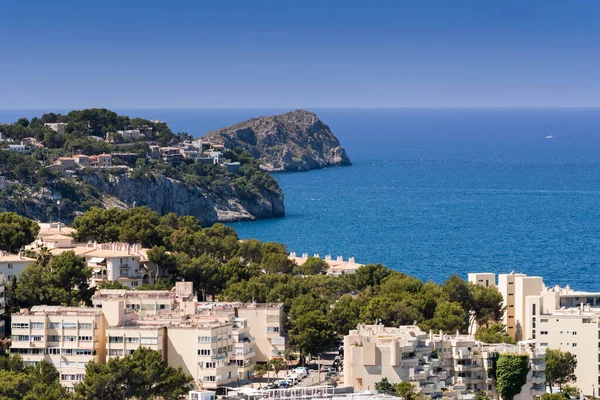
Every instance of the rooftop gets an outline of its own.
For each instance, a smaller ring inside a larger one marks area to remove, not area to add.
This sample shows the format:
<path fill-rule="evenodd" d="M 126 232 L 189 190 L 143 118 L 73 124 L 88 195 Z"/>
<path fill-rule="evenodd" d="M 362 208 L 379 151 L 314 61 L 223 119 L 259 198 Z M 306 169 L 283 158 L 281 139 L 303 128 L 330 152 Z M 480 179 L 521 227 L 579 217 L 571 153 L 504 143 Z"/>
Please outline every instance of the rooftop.
<path fill-rule="evenodd" d="M 36 259 L 23 256 L 22 254 L 14 254 L 3 251 L 0 251 L 0 262 L 12 262 L 27 261 L 31 261 L 35 263 Z"/>
<path fill-rule="evenodd" d="M 19 313 L 15 313 L 22 316 L 26 315 L 53 315 L 76 316 L 85 316 L 102 315 L 102 310 L 89 307 L 74 307 L 56 306 L 41 305 L 37 306 L 34 306 L 29 309 L 21 309 Z"/>

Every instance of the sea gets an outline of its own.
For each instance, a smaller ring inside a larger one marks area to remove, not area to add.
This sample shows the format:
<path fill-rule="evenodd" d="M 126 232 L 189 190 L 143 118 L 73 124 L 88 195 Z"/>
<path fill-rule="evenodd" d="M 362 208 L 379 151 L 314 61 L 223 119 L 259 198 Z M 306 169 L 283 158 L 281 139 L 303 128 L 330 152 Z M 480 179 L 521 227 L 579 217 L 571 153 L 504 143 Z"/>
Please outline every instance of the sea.
<path fill-rule="evenodd" d="M 312 171 L 274 174 L 285 194 L 286 217 L 278 219 L 231 223 L 241 237 L 284 243 L 291 253 L 354 258 L 360 263 L 379 263 L 426 281 L 442 282 L 454 273 L 466 279 L 468 272 L 508 273 L 512 271 L 542 276 L 548 286 L 570 284 L 573 289 L 600 291 L 600 109 L 589 108 L 411 109 L 311 109 L 328 125 L 346 149 L 353 165 Z M 167 121 L 175 132 L 182 131 L 198 136 L 217 128 L 250 118 L 289 111 L 282 109 L 132 109 L 117 109 L 127 115 Z M 0 122 L 13 121 L 22 116 L 33 117 L 49 110 L 0 110 Z"/>

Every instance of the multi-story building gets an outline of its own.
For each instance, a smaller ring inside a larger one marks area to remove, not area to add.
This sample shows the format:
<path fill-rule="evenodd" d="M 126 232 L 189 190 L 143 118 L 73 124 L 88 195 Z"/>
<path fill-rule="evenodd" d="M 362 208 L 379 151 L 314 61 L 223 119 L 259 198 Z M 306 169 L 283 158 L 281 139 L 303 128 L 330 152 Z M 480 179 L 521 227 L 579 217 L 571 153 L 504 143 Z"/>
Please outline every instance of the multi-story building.
<path fill-rule="evenodd" d="M 20 355 L 26 365 L 34 365 L 43 360 L 51 362 L 59 371 L 61 383 L 68 388 L 72 389 L 74 385 L 83 379 L 87 362 L 93 361 L 104 364 L 106 344 L 104 315 L 101 310 L 80 307 L 42 306 L 34 306 L 29 310 L 25 309 L 13 314 L 11 322 L 12 340 L 11 353 Z"/>
<path fill-rule="evenodd" d="M 5 280 L 9 280 L 13 278 L 18 278 L 25 268 L 37 261 L 35 259 L 26 257 L 21 254 L 23 253 L 15 254 L 9 253 L 4 251 L 0 251 L 0 275 L 3 275 Z"/>
<path fill-rule="evenodd" d="M 131 245 L 126 243 L 104 243 L 72 244 L 72 238 L 60 234 L 43 238 L 43 245 L 49 248 L 52 255 L 57 255 L 67 251 L 72 251 L 85 259 L 88 265 L 94 271 L 90 280 L 90 286 L 97 286 L 106 281 L 117 281 L 128 287 L 135 288 L 147 283 L 152 283 L 157 271 L 152 269 L 144 250 L 140 244 Z M 57 244 L 52 241 L 59 240 Z"/>
<path fill-rule="evenodd" d="M 44 126 L 48 127 L 54 131 L 60 134 L 64 134 L 65 132 L 66 124 L 64 123 L 44 123 Z"/>
<path fill-rule="evenodd" d="M 125 309 L 130 309 L 137 312 L 141 317 L 149 315 L 175 310 L 179 310 L 187 314 L 192 314 L 196 313 L 196 303 L 197 299 L 193 292 L 193 284 L 190 282 L 177 282 L 174 290 L 163 290 L 143 291 L 119 289 L 99 289 L 92 297 L 92 303 L 94 307 L 101 308 L 103 303 L 110 300 L 123 300 Z"/>
<path fill-rule="evenodd" d="M 513 338 L 529 340 L 544 349 L 557 349 L 570 352 L 577 358 L 578 363 L 575 372 L 578 380 L 572 384 L 578 387 L 584 395 L 600 395 L 600 348 L 598 344 L 600 337 L 600 293 L 575 291 L 568 286 L 563 288 L 557 286 L 550 288 L 544 286 L 542 277 L 529 277 L 523 274 L 510 274 L 498 275 L 498 287 L 503 296 L 506 309 L 504 320 L 507 325 L 507 331 Z"/>
<path fill-rule="evenodd" d="M 273 358 L 284 356 L 287 347 L 287 337 L 285 333 L 285 316 L 283 308 L 283 303 L 263 303 L 220 302 L 216 303 L 198 303 L 198 312 L 210 315 L 217 315 L 222 314 L 235 316 L 248 320 L 249 333 L 256 341 L 255 353 L 253 357 L 253 362 L 266 362 Z"/>
<path fill-rule="evenodd" d="M 0 273 L 0 339 L 4 339 L 5 337 L 5 310 L 6 306 L 5 297 L 5 290 L 4 279 L 2 275 Z"/>
<path fill-rule="evenodd" d="M 527 381 L 516 399 L 530 399 L 545 393 L 544 352 L 536 349 L 525 343 L 517 345 L 488 345 L 475 341 L 471 335 L 461 335 L 427 334 L 415 326 L 403 326 L 396 328 L 390 328 L 379 325 L 363 325 L 352 331 L 344 338 L 344 382 L 358 390 L 374 390 L 376 382 L 385 377 L 392 383 L 408 381 L 415 384 L 421 393 L 433 396 L 453 394 L 459 395 L 475 391 L 484 391 L 489 397 L 498 398 L 494 381 L 488 374 L 488 370 L 498 354 L 507 353 L 523 354 L 529 356 L 531 367 Z"/>

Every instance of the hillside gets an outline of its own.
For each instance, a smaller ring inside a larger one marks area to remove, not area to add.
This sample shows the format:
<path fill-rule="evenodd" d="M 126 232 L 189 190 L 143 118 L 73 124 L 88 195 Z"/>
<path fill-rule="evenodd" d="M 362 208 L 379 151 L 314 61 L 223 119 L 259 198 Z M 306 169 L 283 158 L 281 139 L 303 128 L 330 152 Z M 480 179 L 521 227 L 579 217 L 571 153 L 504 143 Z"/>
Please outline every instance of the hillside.
<path fill-rule="evenodd" d="M 212 143 L 217 143 L 223 145 L 228 149 L 242 148 L 255 158 L 260 160 L 261 168 L 270 171 L 304 171 L 332 166 L 352 165 L 339 141 L 327 125 L 322 122 L 314 113 L 302 110 L 296 110 L 280 115 L 254 118 L 238 124 L 208 133 L 202 138 Z"/>
<path fill-rule="evenodd" d="M 47 114 L 29 121 L 23 118 L 12 124 L 0 125 L 2 140 L 0 144 L 0 210 L 13 211 L 31 218 L 44 221 L 59 219 L 69 222 L 92 206 L 127 208 L 134 206 L 147 206 L 162 215 L 172 212 L 182 215 L 193 215 L 205 225 L 221 222 L 280 217 L 285 215 L 283 194 L 276 180 L 260 168 L 258 162 L 243 152 L 219 152 L 192 145 L 191 136 L 185 133 L 173 134 L 166 123 L 122 116 L 105 109 L 92 109 L 72 112 L 66 115 Z M 218 153 L 219 157 L 211 158 L 211 153 Z"/>

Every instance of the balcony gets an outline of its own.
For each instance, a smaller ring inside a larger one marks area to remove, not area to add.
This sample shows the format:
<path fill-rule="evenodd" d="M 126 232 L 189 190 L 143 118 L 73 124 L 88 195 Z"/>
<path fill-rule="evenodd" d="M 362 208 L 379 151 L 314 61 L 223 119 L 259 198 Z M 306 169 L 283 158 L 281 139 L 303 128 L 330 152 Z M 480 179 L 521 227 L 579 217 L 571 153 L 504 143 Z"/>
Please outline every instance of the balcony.
<path fill-rule="evenodd" d="M 532 371 L 537 372 L 541 372 L 545 371 L 546 366 L 544 361 L 544 363 L 533 363 L 532 366 Z"/>
<path fill-rule="evenodd" d="M 537 384 L 545 384 L 546 380 L 546 377 L 544 373 L 540 372 L 534 372 L 532 376 L 532 383 Z"/>

